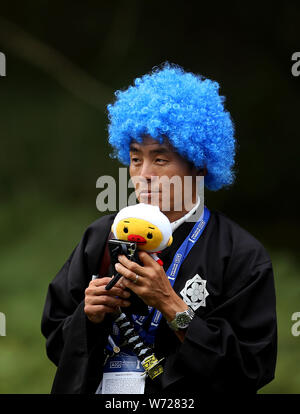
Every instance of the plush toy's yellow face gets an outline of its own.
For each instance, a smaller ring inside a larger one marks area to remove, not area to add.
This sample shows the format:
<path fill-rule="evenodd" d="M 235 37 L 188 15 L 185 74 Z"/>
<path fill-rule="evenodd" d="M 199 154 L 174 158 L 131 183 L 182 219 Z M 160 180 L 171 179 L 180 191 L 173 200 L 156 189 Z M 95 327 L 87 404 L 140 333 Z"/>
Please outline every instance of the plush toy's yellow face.
<path fill-rule="evenodd" d="M 120 220 L 116 227 L 115 234 L 117 238 L 122 240 L 136 242 L 140 250 L 153 250 L 157 248 L 161 243 L 163 239 L 162 233 L 157 226 L 155 226 L 151 223 L 145 220 L 136 218 L 125 218 L 127 219 Z"/>

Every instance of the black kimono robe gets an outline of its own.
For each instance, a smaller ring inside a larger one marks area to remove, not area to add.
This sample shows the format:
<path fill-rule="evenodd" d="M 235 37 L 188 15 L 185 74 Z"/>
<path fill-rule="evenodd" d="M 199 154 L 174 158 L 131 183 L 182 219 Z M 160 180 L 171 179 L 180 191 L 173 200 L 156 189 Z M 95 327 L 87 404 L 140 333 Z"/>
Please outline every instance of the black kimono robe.
<path fill-rule="evenodd" d="M 218 211 L 211 211 L 211 216 L 205 229 L 182 264 L 173 288 L 179 296 L 185 284 L 197 274 L 206 282 L 207 295 L 204 306 L 199 307 L 187 330 L 183 344 L 162 318 L 156 334 L 155 353 L 158 358 L 164 357 L 164 372 L 156 384 L 150 379 L 146 380 L 145 392 L 176 393 L 195 392 L 200 395 L 209 392 L 239 392 L 254 393 L 274 378 L 277 349 L 277 330 L 274 280 L 271 259 L 262 244 L 240 226 Z M 46 339 L 47 356 L 58 366 L 51 393 L 95 393 L 101 379 L 105 345 L 112 326 L 112 320 L 109 314 L 101 324 L 92 324 L 84 314 L 84 296 L 92 275 L 98 273 L 112 222 L 116 214 L 103 216 L 90 225 L 67 261 L 49 286 L 42 319 L 42 332 Z M 173 244 L 160 254 L 167 270 L 178 248 L 192 229 L 194 222 L 184 222 L 173 232 Z"/>

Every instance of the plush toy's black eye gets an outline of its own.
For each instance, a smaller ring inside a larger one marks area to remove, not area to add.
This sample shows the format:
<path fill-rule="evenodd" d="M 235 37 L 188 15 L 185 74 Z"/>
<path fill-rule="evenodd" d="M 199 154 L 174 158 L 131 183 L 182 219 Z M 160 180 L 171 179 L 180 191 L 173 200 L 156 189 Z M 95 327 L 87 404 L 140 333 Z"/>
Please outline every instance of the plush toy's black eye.
<path fill-rule="evenodd" d="M 123 233 L 128 233 L 128 228 L 126 227 L 124 227 L 123 231 L 125 232 Z"/>
<path fill-rule="evenodd" d="M 149 232 L 147 235 L 148 240 L 149 239 L 152 239 L 153 236 L 152 233 Z"/>

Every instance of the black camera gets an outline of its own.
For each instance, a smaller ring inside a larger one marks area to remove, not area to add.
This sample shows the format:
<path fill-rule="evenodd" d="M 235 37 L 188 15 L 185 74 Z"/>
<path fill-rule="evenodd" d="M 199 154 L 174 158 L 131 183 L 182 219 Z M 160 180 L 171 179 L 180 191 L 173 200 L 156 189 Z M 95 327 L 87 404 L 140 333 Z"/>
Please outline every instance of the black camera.
<path fill-rule="evenodd" d="M 138 245 L 134 242 L 125 241 L 117 239 L 108 239 L 108 244 L 111 261 L 112 268 L 113 272 L 113 277 L 111 281 L 106 285 L 105 289 L 108 290 L 112 288 L 122 276 L 122 275 L 117 272 L 115 268 L 115 264 L 118 263 L 118 255 L 125 255 L 128 259 L 137 263 L 142 266 L 142 264 L 139 260 L 137 246 Z M 129 299 L 132 304 L 126 309 L 125 313 L 135 313 L 141 315 L 148 315 L 148 306 L 135 293 L 130 290 L 131 295 Z"/>

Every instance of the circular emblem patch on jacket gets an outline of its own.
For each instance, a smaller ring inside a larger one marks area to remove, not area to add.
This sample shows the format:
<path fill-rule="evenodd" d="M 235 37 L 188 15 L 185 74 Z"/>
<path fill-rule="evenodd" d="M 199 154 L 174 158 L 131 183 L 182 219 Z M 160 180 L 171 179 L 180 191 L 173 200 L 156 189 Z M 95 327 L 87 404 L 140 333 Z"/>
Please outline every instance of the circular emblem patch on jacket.
<path fill-rule="evenodd" d="M 206 288 L 207 281 L 203 279 L 197 273 L 194 277 L 186 282 L 185 286 L 180 293 L 185 303 L 189 306 L 195 311 L 197 309 L 201 306 L 206 306 L 206 298 L 209 294 Z"/>

